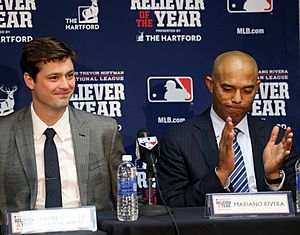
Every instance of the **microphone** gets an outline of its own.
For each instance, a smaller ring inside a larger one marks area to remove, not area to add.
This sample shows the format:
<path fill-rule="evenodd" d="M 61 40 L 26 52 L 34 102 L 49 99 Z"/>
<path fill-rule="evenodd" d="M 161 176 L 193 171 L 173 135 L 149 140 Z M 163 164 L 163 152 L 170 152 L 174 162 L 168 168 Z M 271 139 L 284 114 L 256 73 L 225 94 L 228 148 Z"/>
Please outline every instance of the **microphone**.
<path fill-rule="evenodd" d="M 147 177 L 148 191 L 148 195 L 147 204 L 139 204 L 139 214 L 143 216 L 149 216 L 164 215 L 168 214 L 172 217 L 170 208 L 168 208 L 162 197 L 161 192 L 158 181 L 156 166 L 156 160 L 159 154 L 158 142 L 156 136 L 152 136 L 148 131 L 144 129 L 140 129 L 137 133 L 136 146 L 136 158 L 142 162 L 147 164 L 146 171 Z M 154 177 L 156 180 L 156 188 L 161 198 L 164 203 L 164 206 L 160 205 L 152 204 L 152 181 Z"/>
<path fill-rule="evenodd" d="M 137 159 L 138 159 L 147 164 L 147 170 L 148 170 L 150 174 L 153 173 L 155 178 L 156 176 L 156 166 L 155 168 L 156 159 L 159 153 L 158 144 L 158 142 L 156 136 L 151 136 L 148 131 L 144 129 L 140 129 L 137 133 L 136 148 L 136 153 Z"/>

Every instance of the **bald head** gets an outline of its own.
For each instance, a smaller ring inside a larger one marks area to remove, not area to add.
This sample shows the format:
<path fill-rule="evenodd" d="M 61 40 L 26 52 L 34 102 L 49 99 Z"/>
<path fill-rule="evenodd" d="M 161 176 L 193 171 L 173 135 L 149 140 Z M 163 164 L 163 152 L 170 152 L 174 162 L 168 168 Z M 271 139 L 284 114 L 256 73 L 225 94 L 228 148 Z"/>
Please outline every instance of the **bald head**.
<path fill-rule="evenodd" d="M 258 69 L 256 61 L 248 54 L 238 51 L 229 51 L 220 55 L 215 59 L 213 67 L 212 76 L 206 76 L 206 84 L 209 90 L 212 94 L 212 98 L 213 108 L 217 115 L 225 121 L 227 117 L 231 117 L 234 125 L 240 122 L 246 115 L 250 109 L 255 97 L 256 92 L 259 88 L 260 82 L 258 79 Z"/>
<path fill-rule="evenodd" d="M 258 74 L 258 67 L 256 62 L 254 58 L 247 54 L 243 52 L 239 51 L 231 51 L 220 54 L 215 60 L 213 66 L 212 72 L 212 76 L 215 80 L 219 78 L 221 73 L 225 73 L 229 71 L 233 71 L 242 70 L 246 68 L 253 71 L 256 74 Z"/>

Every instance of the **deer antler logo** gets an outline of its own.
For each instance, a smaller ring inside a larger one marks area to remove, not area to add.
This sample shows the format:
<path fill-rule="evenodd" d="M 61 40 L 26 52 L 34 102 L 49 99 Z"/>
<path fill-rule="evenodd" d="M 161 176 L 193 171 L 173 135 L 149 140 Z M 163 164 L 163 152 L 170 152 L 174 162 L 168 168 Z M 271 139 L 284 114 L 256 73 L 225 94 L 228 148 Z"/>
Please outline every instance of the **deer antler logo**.
<path fill-rule="evenodd" d="M 98 0 L 91 0 L 91 6 L 87 8 L 82 11 L 82 15 L 85 23 L 97 23 L 98 21 L 98 14 L 99 10 L 98 5 Z"/>
<path fill-rule="evenodd" d="M 14 92 L 18 89 L 17 86 L 13 86 L 12 89 L 8 88 L 5 88 L 4 90 L 3 84 L 0 88 L 0 92 L 1 91 L 7 94 L 7 98 L 5 99 L 0 99 L 0 116 L 4 116 L 9 114 L 15 111 L 13 110 L 15 103 L 14 96 Z"/>

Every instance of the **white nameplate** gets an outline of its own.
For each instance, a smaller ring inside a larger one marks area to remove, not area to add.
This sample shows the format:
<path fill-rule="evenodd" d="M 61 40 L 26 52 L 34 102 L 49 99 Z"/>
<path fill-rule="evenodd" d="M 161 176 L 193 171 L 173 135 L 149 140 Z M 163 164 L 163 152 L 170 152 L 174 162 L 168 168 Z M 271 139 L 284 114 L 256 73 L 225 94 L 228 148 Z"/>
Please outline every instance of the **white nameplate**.
<path fill-rule="evenodd" d="M 263 215 L 261 216 L 276 215 L 294 215 L 294 209 L 292 199 L 291 192 L 262 192 L 258 193 L 225 193 L 207 194 L 207 206 L 206 210 L 209 217 L 217 217 L 240 216 L 250 216 L 257 215 L 255 216 Z"/>
<path fill-rule="evenodd" d="M 96 211 L 95 206 L 85 206 L 87 207 L 73 208 L 58 208 L 38 210 L 31 210 L 15 212 L 9 212 L 8 216 L 9 234 L 18 234 L 37 233 L 50 232 L 73 231 L 78 230 L 97 231 L 97 226 Z"/>

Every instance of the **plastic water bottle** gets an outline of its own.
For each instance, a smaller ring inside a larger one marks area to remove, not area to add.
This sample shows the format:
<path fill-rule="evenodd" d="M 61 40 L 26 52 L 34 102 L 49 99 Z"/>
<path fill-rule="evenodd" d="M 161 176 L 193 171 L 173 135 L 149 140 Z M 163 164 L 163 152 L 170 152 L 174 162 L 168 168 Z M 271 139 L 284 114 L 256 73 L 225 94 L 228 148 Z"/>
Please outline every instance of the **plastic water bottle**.
<path fill-rule="evenodd" d="M 300 158 L 299 158 L 296 163 L 295 165 L 296 179 L 296 212 L 299 213 L 300 211 Z"/>
<path fill-rule="evenodd" d="M 132 155 L 122 155 L 122 162 L 118 168 L 118 185 L 117 208 L 117 217 L 119 221 L 133 221 L 137 220 L 138 216 L 138 209 L 137 186 L 137 172 L 136 168 L 132 163 Z"/>

